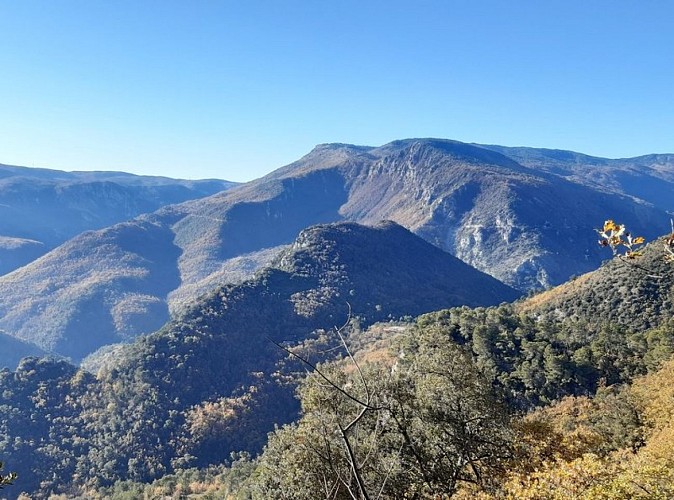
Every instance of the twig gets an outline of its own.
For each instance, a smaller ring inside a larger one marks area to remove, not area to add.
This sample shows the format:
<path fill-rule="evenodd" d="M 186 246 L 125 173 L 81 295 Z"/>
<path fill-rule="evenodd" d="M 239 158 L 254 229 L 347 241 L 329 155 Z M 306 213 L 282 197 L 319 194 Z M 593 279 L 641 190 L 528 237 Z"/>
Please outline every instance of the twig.
<path fill-rule="evenodd" d="M 361 475 L 359 465 L 358 467 L 357 461 L 350 442 L 346 434 L 346 430 L 338 424 L 339 431 L 346 449 L 350 465 L 352 469 L 360 492 L 364 500 L 369 500 L 369 496 L 365 488 L 363 479 Z"/>
<path fill-rule="evenodd" d="M 638 264 L 631 260 L 627 260 L 623 255 L 617 254 L 618 258 L 624 263 L 628 265 L 632 266 L 648 273 L 646 276 L 647 277 L 655 279 L 663 279 L 663 277 L 664 276 L 651 274 L 652 272 L 651 270 Z"/>
<path fill-rule="evenodd" d="M 268 340 L 282 350 L 306 364 L 308 366 L 332 387 L 341 393 L 346 397 L 361 406 L 368 406 L 368 404 L 353 396 L 338 386 L 318 369 L 316 365 L 312 363 L 302 356 L 295 353 L 286 347 L 274 341 L 274 340 L 267 336 Z M 382 409 L 380 408 L 370 407 L 373 409 Z"/>
<path fill-rule="evenodd" d="M 377 500 L 380 498 L 384 490 L 386 484 L 392 471 L 395 464 L 393 463 L 392 462 L 385 476 L 378 494 L 377 496 Z M 402 451 L 402 449 L 405 445 L 404 441 L 398 450 L 398 454 L 397 452 L 398 457 L 399 457 Z"/>

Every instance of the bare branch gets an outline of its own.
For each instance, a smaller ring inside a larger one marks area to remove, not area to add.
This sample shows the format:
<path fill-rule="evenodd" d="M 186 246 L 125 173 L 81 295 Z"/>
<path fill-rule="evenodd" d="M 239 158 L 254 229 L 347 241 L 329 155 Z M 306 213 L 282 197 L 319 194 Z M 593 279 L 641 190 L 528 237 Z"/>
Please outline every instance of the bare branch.
<path fill-rule="evenodd" d="M 652 492 L 640 484 L 633 480 L 630 480 L 631 484 L 632 483 L 640 489 L 644 491 L 647 495 L 652 496 L 653 494 Z"/>
<path fill-rule="evenodd" d="M 369 407 L 368 404 L 353 396 L 338 386 L 317 368 L 317 366 L 302 356 L 296 353 L 284 346 L 274 341 L 274 340 L 267 336 L 268 340 L 279 348 L 307 365 L 333 388 L 349 399 L 361 406 L 365 406 L 374 410 L 382 408 Z"/>
<path fill-rule="evenodd" d="M 618 258 L 624 263 L 631 266 L 641 270 L 647 273 L 646 277 L 657 279 L 663 279 L 663 276 L 659 275 L 654 275 L 651 270 L 645 267 L 638 264 L 632 260 L 627 260 L 623 255 L 617 254 Z"/>
<path fill-rule="evenodd" d="M 338 386 L 317 368 L 317 366 L 304 357 L 294 352 L 288 348 L 276 342 L 267 335 L 267 339 L 282 350 L 304 363 L 308 366 L 332 387 L 357 404 L 369 410 L 380 410 L 385 408 L 371 406 L 369 389 L 366 382 L 359 365 L 355 360 L 350 351 L 341 332 L 348 326 L 351 320 L 351 306 L 347 301 L 348 311 L 347 319 L 341 327 L 335 329 L 347 354 L 356 367 L 366 392 L 366 401 L 361 400 Z M 353 422 L 347 426 L 347 430 L 359 420 L 363 416 L 359 416 Z"/>
<path fill-rule="evenodd" d="M 353 450 L 350 442 L 346 433 L 345 429 L 338 424 L 339 431 L 346 449 L 348 457 L 349 462 L 358 486 L 360 492 L 363 500 L 369 500 L 369 496 L 365 487 L 363 479 L 361 475 L 360 468 L 358 464 Z"/>
<path fill-rule="evenodd" d="M 377 500 L 380 498 L 383 493 L 385 487 L 388 480 L 395 464 L 391 462 L 391 465 L 388 470 L 385 476 L 377 496 Z M 397 452 L 398 457 L 399 457 L 401 453 L 404 446 L 403 442 Z"/>

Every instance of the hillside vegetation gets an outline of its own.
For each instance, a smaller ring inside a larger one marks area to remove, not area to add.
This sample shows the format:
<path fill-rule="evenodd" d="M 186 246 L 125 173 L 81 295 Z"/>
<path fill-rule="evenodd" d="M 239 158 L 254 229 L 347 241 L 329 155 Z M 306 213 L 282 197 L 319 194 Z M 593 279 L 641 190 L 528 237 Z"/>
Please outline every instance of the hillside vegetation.
<path fill-rule="evenodd" d="M 670 236 L 659 238 L 645 246 L 641 251 L 642 255 L 637 259 L 613 258 L 598 270 L 578 277 L 560 286 L 533 296 L 517 304 L 517 310 L 547 318 L 565 318 L 593 323 L 611 322 L 637 329 L 648 329 L 674 317 L 674 266 L 665 257 L 663 247 Z"/>
<path fill-rule="evenodd" d="M 452 308 L 422 315 L 414 324 L 379 325 L 363 330 L 352 320 L 341 331 L 356 360 L 351 362 L 339 338 L 328 326 L 348 318 L 347 310 L 326 308 L 332 295 L 314 276 L 337 276 L 340 294 L 354 288 L 347 272 L 350 253 L 330 244 L 358 227 L 336 225 L 307 232 L 296 250 L 307 249 L 278 260 L 278 268 L 263 272 L 253 281 L 225 288 L 199 302 L 199 307 L 154 335 L 141 338 L 104 365 L 97 378 L 60 361 L 26 359 L 15 372 L 4 371 L 0 378 L 4 399 L 1 455 L 20 474 L 17 490 L 108 498 L 189 494 L 224 498 L 226 493 L 242 498 L 314 498 L 326 488 L 341 498 L 350 498 L 348 490 L 383 491 L 387 498 L 452 494 L 469 498 L 508 495 L 537 498 L 537 483 L 555 499 L 551 484 L 560 484 L 559 495 L 580 494 L 589 484 L 628 488 L 633 474 L 645 474 L 643 487 L 667 487 L 669 457 L 656 440 L 667 418 L 652 412 L 648 397 L 632 396 L 631 381 L 666 376 L 674 347 L 674 322 L 643 331 L 615 323 L 585 323 L 567 319 L 541 321 L 506 304 L 487 308 Z M 354 290 L 351 319 L 381 320 L 387 313 L 371 307 L 367 291 Z M 310 252 L 317 233 L 326 236 L 328 253 Z M 292 390 L 300 382 L 301 420 L 273 431 L 274 425 L 294 421 L 300 411 Z M 321 371 L 304 378 L 305 365 L 299 355 Z M 324 330 L 314 330 L 318 317 L 325 320 Z M 376 230 L 383 233 L 403 230 L 395 226 Z M 353 452 L 345 453 L 343 432 Z M 320 290 L 319 295 L 297 291 Z M 258 460 L 251 460 L 266 445 Z"/>
<path fill-rule="evenodd" d="M 372 329 L 351 335 L 347 343 L 356 357 L 317 366 L 317 370 L 301 384 L 302 419 L 274 432 L 260 459 L 252 462 L 247 455 L 239 456 L 229 468 L 183 470 L 147 485 L 124 481 L 98 493 L 124 499 L 130 493 L 158 496 L 176 491 L 202 498 L 212 495 L 227 498 L 365 498 L 378 493 L 387 498 L 454 496 L 461 498 L 670 498 L 673 492 L 671 433 L 672 397 L 661 388 L 673 385 L 674 322 L 661 320 L 653 307 L 640 316 L 656 328 L 633 328 L 619 322 L 633 306 L 625 302 L 623 311 L 609 320 L 584 321 L 571 313 L 544 319 L 523 313 L 521 305 L 482 309 L 459 308 L 423 315 L 414 326 Z M 654 280 L 653 275 L 644 275 L 645 265 L 664 262 L 661 241 L 644 251 L 652 258 L 631 267 L 635 285 Z M 594 274 L 611 277 L 616 262 L 611 262 Z M 658 276 L 664 289 L 672 286 L 671 274 Z M 589 281 L 588 277 L 575 285 L 578 292 Z"/>
<path fill-rule="evenodd" d="M 433 233 L 458 205 L 442 195 L 430 220 L 411 208 L 411 189 L 431 185 L 464 186 L 460 181 L 480 179 L 479 195 L 469 205 L 483 214 L 506 217 L 503 207 L 526 207 L 534 229 L 504 225 L 501 217 L 493 234 L 472 226 L 471 251 L 501 245 L 486 261 L 493 274 L 545 240 L 551 261 L 562 262 L 562 239 L 581 227 L 576 221 L 539 224 L 551 196 L 590 196 L 590 187 L 546 171 L 542 175 L 494 150 L 447 141 L 398 141 L 380 148 L 328 145 L 259 181 L 204 199 L 173 206 L 103 230 L 85 233 L 35 262 L 0 279 L 0 322 L 22 333 L 20 338 L 79 360 L 106 343 L 86 362 L 89 372 L 57 357 L 25 357 L 14 370 L 0 369 L 0 458 L 18 477 L 8 491 L 13 499 L 23 492 L 35 498 L 237 498 L 241 499 L 388 498 L 671 498 L 671 398 L 674 346 L 674 260 L 662 250 L 674 248 L 674 234 L 641 248 L 641 237 L 625 255 L 616 255 L 598 269 L 558 287 L 518 301 L 519 291 L 433 245 Z M 350 214 L 364 220 L 386 214 L 405 219 L 425 240 L 392 220 L 367 226 L 341 220 Z M 625 228 L 607 220 L 599 236 L 604 247 L 618 248 Z M 238 272 L 232 259 L 250 268 L 237 279 L 185 303 L 190 294 Z M 647 220 L 661 211 L 640 201 L 627 208 L 628 220 Z M 599 198 L 604 208 L 629 203 L 616 188 L 606 187 Z M 544 279 L 541 253 L 517 279 Z M 294 227 L 320 217 L 339 221 L 312 225 L 288 241 Z M 12 356 L 33 345 L 3 336 Z M 461 215 L 461 223 L 481 221 L 471 209 Z M 169 317 L 169 300 L 175 300 L 174 318 L 159 328 L 161 318 Z M 23 331 L 22 316 L 38 318 Z M 610 256 L 592 237 L 597 255 Z M 308 196 L 317 212 L 301 208 Z"/>
<path fill-rule="evenodd" d="M 333 358 L 340 352 L 330 331 L 350 319 L 349 328 L 358 331 L 359 326 L 458 304 L 486 305 L 516 298 L 517 292 L 424 241 L 392 222 L 370 228 L 351 223 L 311 227 L 267 269 L 242 284 L 225 286 L 199 300 L 188 312 L 156 333 L 140 339 L 102 360 L 96 377 L 59 360 L 25 358 L 14 372 L 3 370 L 0 385 L 3 395 L 0 456 L 6 457 L 21 479 L 17 488 L 44 494 L 110 485 L 120 479 L 147 481 L 189 466 L 207 466 L 229 460 L 231 452 L 243 450 L 253 454 L 260 452 L 273 426 L 295 420 L 299 407 L 293 391 L 305 372 L 301 363 L 274 343 L 297 349 L 315 361 Z M 422 289 L 424 293 L 400 293 Z"/>
<path fill-rule="evenodd" d="M 643 352 L 632 352 L 630 357 L 614 357 L 603 342 L 586 341 L 584 364 L 573 364 L 582 349 L 572 355 L 529 318 L 531 341 L 511 344 L 508 366 L 497 348 L 519 336 L 524 318 L 513 313 L 512 309 L 502 307 L 480 311 L 456 309 L 422 317 L 415 325 L 355 333 L 348 344 L 362 346 L 354 358 L 323 364 L 301 384 L 302 416 L 298 422 L 275 430 L 258 461 L 246 454 L 233 455 L 229 466 L 179 470 L 147 485 L 126 480 L 88 495 L 105 498 L 123 498 L 192 495 L 196 498 L 352 498 L 350 491 L 358 498 L 382 494 L 382 498 L 435 498 L 439 495 L 460 498 L 528 498 L 535 499 L 588 498 L 670 498 L 672 494 L 672 450 L 668 443 L 673 410 L 670 391 L 661 390 L 672 385 L 674 325 L 660 326 L 669 344 L 649 347 L 651 363 L 646 367 Z M 492 349 L 484 350 L 480 331 L 499 328 L 500 334 L 492 338 Z M 452 340 L 458 328 L 471 340 L 463 343 Z M 595 375 L 564 384 L 576 372 Z M 514 410 L 521 403 L 537 410 L 525 413 Z M 386 331 L 395 335 L 382 344 L 381 335 Z M 623 356 L 631 349 L 622 347 Z"/>
<path fill-rule="evenodd" d="M 596 268 L 605 256 L 593 236 L 592 223 L 611 214 L 632 227 L 646 228 L 647 239 L 665 231 L 671 207 L 640 198 L 628 190 L 630 183 L 592 184 L 569 172 L 591 171 L 595 161 L 581 156 L 531 152 L 555 162 L 548 167 L 520 160 L 509 151 L 499 152 L 485 147 L 438 139 L 407 139 L 376 147 L 324 143 L 297 161 L 262 178 L 209 197 L 165 207 L 137 219 L 74 239 L 15 273 L 0 278 L 0 300 L 5 321 L 0 327 L 8 334 L 77 360 L 107 343 L 142 335 L 183 312 L 197 297 L 224 283 L 239 283 L 265 266 L 307 226 L 344 220 L 372 224 L 391 219 L 463 261 L 521 291 L 540 290 Z M 617 177 L 642 165 L 644 159 L 604 161 L 603 175 Z M 654 159 L 650 173 L 666 178 L 672 164 Z M 56 261 L 60 266 L 58 291 L 44 284 Z M 40 246 L 25 236 L 6 244 L 27 249 Z M 139 239 L 149 226 L 154 228 L 145 248 L 128 244 Z M 91 336 L 89 324 L 99 324 L 104 334 Z M 77 352 L 60 349 L 73 344 L 70 339 L 82 346 Z"/>

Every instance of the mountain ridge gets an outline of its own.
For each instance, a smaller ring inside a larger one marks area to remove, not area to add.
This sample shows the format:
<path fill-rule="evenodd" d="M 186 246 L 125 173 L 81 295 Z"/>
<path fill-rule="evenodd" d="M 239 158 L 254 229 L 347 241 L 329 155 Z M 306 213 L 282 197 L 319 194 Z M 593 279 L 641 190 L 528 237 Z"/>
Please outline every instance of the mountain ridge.
<path fill-rule="evenodd" d="M 524 166 L 507 155 L 478 146 L 443 139 L 407 139 L 376 147 L 329 144 L 319 145 L 300 159 L 257 180 L 208 197 L 171 205 L 141 216 L 121 227 L 119 242 L 103 238 L 103 232 L 90 235 L 91 248 L 58 247 L 50 258 L 62 263 L 61 275 L 75 285 L 80 277 L 77 260 L 83 258 L 111 261 L 124 253 L 124 240 L 149 223 L 167 235 L 163 244 L 148 249 L 139 261 L 138 273 L 150 276 L 151 262 L 164 255 L 177 255 L 175 263 L 170 263 L 166 283 L 149 292 L 141 284 L 137 309 L 155 311 L 147 321 L 155 326 L 169 319 L 168 311 L 177 315 L 197 296 L 229 279 L 240 281 L 268 263 L 305 228 L 316 224 L 347 221 L 375 224 L 382 220 L 393 220 L 473 266 L 523 291 L 557 284 L 574 274 L 581 274 L 597 267 L 606 256 L 596 244 L 594 226 L 609 217 L 624 221 L 629 227 L 641 228 L 648 238 L 664 233 L 669 217 L 665 209 L 615 190 L 597 188 L 547 170 Z M 17 296 L 16 276 L 0 277 L 0 301 L 4 301 L 4 313 L 13 317 L 16 326 L 27 317 L 21 304 L 42 292 L 38 281 L 42 260 L 21 271 L 23 296 Z M 121 319 L 113 336 L 119 337 L 147 332 Z M 78 302 L 69 303 L 53 295 L 50 299 L 53 308 L 77 308 Z M 6 328 L 0 319 L 0 327 L 17 336 L 16 327 Z M 105 291 L 106 281 L 101 280 L 94 287 Z M 86 326 L 80 323 L 80 335 L 86 335 Z M 173 283 L 176 268 L 180 284 Z M 132 298 L 124 307 L 135 308 Z M 129 288 L 131 298 L 138 288 Z"/>
<path fill-rule="evenodd" d="M 641 155 L 636 157 L 611 159 L 596 157 L 568 151 L 538 148 L 493 146 L 485 144 L 483 147 L 499 152 L 514 159 L 529 168 L 547 171 L 585 185 L 601 189 L 608 192 L 636 197 L 660 207 L 670 213 L 674 213 L 674 154 L 666 153 Z"/>
<path fill-rule="evenodd" d="M 14 406 L 7 419 L 0 419 L 0 434 L 13 437 L 7 440 L 0 439 L 0 454 L 10 462 L 33 489 L 41 488 L 45 464 L 53 464 L 60 477 L 92 479 L 91 470 L 104 485 L 114 478 L 156 477 L 180 463 L 198 467 L 220 462 L 238 449 L 259 452 L 274 425 L 290 422 L 297 417 L 298 403 L 294 396 L 297 379 L 305 371 L 283 348 L 308 350 L 315 361 L 336 356 L 334 328 L 347 323 L 354 329 L 405 316 L 468 303 L 486 306 L 517 298 L 518 292 L 469 266 L 391 221 L 370 228 L 350 221 L 309 227 L 273 263 L 242 283 L 224 285 L 199 298 L 187 311 L 155 332 L 101 356 L 96 377 L 61 361 L 25 358 L 14 372 L 0 369 L 0 390 L 7 390 Z M 228 415 L 226 425 L 200 425 L 220 416 L 220 408 Z M 13 438 L 25 431 L 35 437 L 25 446 Z M 46 394 L 54 408 L 43 406 L 39 394 Z M 108 464 L 103 476 L 99 471 L 102 456 Z M 58 463 L 53 463 L 53 450 L 59 450 Z M 37 423 L 31 426 L 18 425 L 28 419 Z M 31 399 L 40 386 L 47 388 Z"/>
<path fill-rule="evenodd" d="M 165 205 L 205 196 L 232 187 L 234 183 L 218 180 L 178 180 L 165 177 L 140 176 L 119 172 L 71 172 L 0 165 L 0 276 L 25 265 L 83 231 L 103 228 L 136 217 L 145 212 L 151 212 Z"/>

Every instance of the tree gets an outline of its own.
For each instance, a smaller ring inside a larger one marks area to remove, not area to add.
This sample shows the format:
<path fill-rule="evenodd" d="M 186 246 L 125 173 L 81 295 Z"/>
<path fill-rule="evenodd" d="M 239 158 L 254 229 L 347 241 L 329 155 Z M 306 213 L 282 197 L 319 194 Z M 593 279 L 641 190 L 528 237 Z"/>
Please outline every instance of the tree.
<path fill-rule="evenodd" d="M 612 219 L 605 221 L 602 229 L 594 230 L 599 234 L 600 238 L 598 243 L 602 246 L 611 248 L 613 254 L 623 261 L 648 273 L 651 278 L 662 279 L 662 276 L 652 274 L 650 270 L 635 263 L 634 260 L 643 255 L 642 247 L 645 243 L 645 239 L 641 236 L 635 237 L 626 229 L 625 225 L 615 223 Z M 665 237 L 663 242 L 664 250 L 664 259 L 669 262 L 674 262 L 674 219 L 670 220 L 672 230 L 671 234 Z M 622 248 L 624 254 L 620 252 Z"/>
<path fill-rule="evenodd" d="M 254 498 L 302 498 L 366 499 L 382 497 L 391 498 L 437 498 L 453 495 L 460 483 L 470 483 L 482 488 L 489 488 L 491 479 L 502 472 L 502 464 L 513 452 L 507 413 L 493 395 L 490 382 L 477 371 L 470 354 L 453 342 L 447 332 L 440 328 L 414 328 L 395 345 L 392 355 L 383 361 L 360 364 L 346 351 L 347 359 L 341 362 L 318 366 L 300 389 L 303 415 L 298 423 L 280 429 L 271 436 L 256 473 Z"/>

